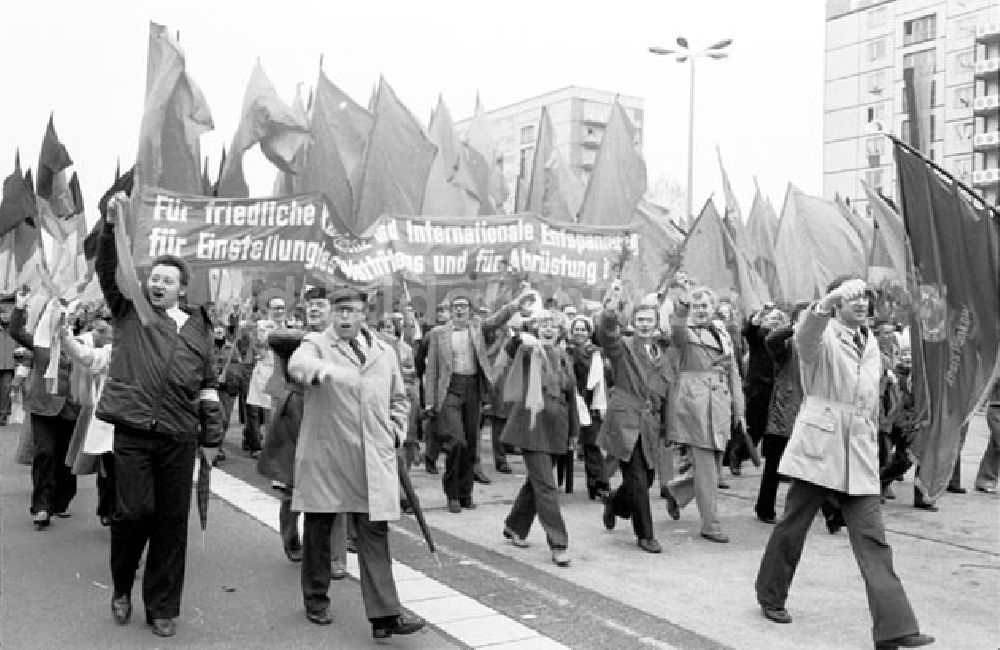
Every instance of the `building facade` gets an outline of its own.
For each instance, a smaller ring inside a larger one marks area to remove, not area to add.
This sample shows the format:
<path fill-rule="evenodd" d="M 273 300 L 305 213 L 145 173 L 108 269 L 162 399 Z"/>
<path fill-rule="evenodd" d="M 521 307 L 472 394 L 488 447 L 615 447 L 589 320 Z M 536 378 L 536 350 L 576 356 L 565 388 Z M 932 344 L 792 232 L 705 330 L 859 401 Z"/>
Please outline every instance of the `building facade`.
<path fill-rule="evenodd" d="M 542 107 L 546 107 L 553 127 L 555 143 L 563 157 L 586 184 L 593 167 L 616 94 L 611 92 L 573 86 L 569 86 L 512 104 L 488 111 L 498 157 L 502 155 L 504 175 L 508 189 L 508 198 L 504 208 L 513 213 L 518 178 L 529 178 L 532 165 Z M 616 95 L 636 129 L 637 145 L 641 151 L 644 120 L 644 99 L 625 95 Z M 463 140 L 471 121 L 471 117 L 456 123 L 456 128 Z"/>
<path fill-rule="evenodd" d="M 997 0 L 827 0 L 824 121 L 824 196 L 842 195 L 861 205 L 866 202 L 861 180 L 892 198 L 895 194 L 895 172 L 891 142 L 879 133 L 886 130 L 908 141 L 909 129 L 904 70 L 911 67 L 929 90 L 929 118 L 924 153 L 963 182 L 975 188 L 990 204 L 996 204 L 999 185 L 998 134 L 1000 127 L 998 72 L 1000 65 L 1000 38 L 997 24 L 1000 14 Z"/>

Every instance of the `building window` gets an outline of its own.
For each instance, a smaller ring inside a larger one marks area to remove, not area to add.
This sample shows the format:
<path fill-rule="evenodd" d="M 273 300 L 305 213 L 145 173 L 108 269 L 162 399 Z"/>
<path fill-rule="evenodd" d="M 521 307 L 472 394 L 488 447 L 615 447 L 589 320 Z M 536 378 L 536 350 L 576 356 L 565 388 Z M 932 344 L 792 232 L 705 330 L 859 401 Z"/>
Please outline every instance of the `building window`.
<path fill-rule="evenodd" d="M 905 113 L 909 110 L 907 94 L 905 86 L 904 87 L 901 94 L 901 112 Z M 930 83 L 930 106 L 933 107 L 936 102 L 936 81 L 932 80 Z M 916 90 L 919 92 L 920 86 L 918 85 Z"/>
<path fill-rule="evenodd" d="M 958 181 L 967 183 L 971 181 L 973 161 L 971 155 L 967 156 L 959 156 L 951 158 L 951 171 Z"/>
<path fill-rule="evenodd" d="M 932 14 L 908 21 L 905 21 L 903 26 L 904 32 L 903 44 L 908 45 L 936 38 L 936 15 Z"/>
<path fill-rule="evenodd" d="M 883 149 L 883 138 L 879 136 L 866 139 L 865 143 L 868 162 L 868 167 L 879 167 L 881 162 L 881 157 Z"/>
<path fill-rule="evenodd" d="M 957 70 L 966 71 L 970 71 L 974 70 L 974 52 L 971 51 L 957 53 L 955 57 L 956 67 Z"/>
<path fill-rule="evenodd" d="M 883 183 L 884 169 L 871 169 L 865 171 L 865 181 L 871 188 L 877 192 L 881 192 Z"/>
<path fill-rule="evenodd" d="M 953 123 L 953 128 L 956 140 L 963 142 L 972 140 L 974 133 L 974 123 L 970 121 L 954 124 Z"/>
<path fill-rule="evenodd" d="M 872 41 L 867 44 L 867 60 L 870 62 L 878 61 L 884 58 L 886 53 L 886 45 L 884 39 L 877 39 L 879 40 Z"/>
<path fill-rule="evenodd" d="M 886 75 L 885 71 L 878 71 L 868 75 L 868 93 L 876 95 L 881 95 L 885 88 L 885 81 Z"/>
<path fill-rule="evenodd" d="M 888 18 L 887 15 L 887 11 L 885 7 L 879 7 L 869 10 L 866 15 L 867 25 L 868 28 L 874 28 L 884 26 L 887 22 Z"/>
<path fill-rule="evenodd" d="M 973 86 L 969 85 L 970 86 L 962 86 L 953 89 L 953 108 L 971 108 L 973 104 Z"/>
<path fill-rule="evenodd" d="M 910 138 L 910 120 L 901 120 L 900 126 L 899 137 L 905 144 L 914 145 Z"/>
<path fill-rule="evenodd" d="M 642 113 L 640 109 L 633 108 L 628 110 L 631 121 L 634 127 L 640 127 L 642 123 Z"/>
<path fill-rule="evenodd" d="M 884 105 L 882 104 L 878 104 L 867 107 L 867 122 L 870 124 L 879 121 L 883 121 L 885 116 Z"/>
<path fill-rule="evenodd" d="M 535 143 L 535 125 L 529 125 L 520 128 L 520 143 L 523 145 L 530 145 Z"/>
<path fill-rule="evenodd" d="M 936 71 L 936 52 L 934 48 L 931 48 L 904 55 L 903 60 L 903 68 L 914 68 L 918 70 L 925 69 L 928 73 Z"/>
<path fill-rule="evenodd" d="M 533 157 L 534 147 L 528 147 L 520 149 L 519 174 L 522 178 L 528 178 L 531 173 L 531 168 Z"/>

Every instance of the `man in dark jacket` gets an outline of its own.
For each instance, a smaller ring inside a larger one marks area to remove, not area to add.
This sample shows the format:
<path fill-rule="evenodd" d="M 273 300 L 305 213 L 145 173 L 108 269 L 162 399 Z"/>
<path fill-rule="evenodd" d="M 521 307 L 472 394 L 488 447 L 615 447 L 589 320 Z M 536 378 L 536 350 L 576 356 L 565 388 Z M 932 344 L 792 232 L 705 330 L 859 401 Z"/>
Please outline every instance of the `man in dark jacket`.
<path fill-rule="evenodd" d="M 113 315 L 116 337 L 107 382 L 97 410 L 97 417 L 114 425 L 114 452 L 116 460 L 117 509 L 111 527 L 111 568 L 114 586 L 112 610 L 116 624 L 127 625 L 131 614 L 131 591 L 140 558 L 148 542 L 143 583 L 143 597 L 147 621 L 158 636 L 173 636 L 183 587 L 188 523 L 195 457 L 199 445 L 207 449 L 208 460 L 213 461 L 221 440 L 221 407 L 217 395 L 218 373 L 214 363 L 212 324 L 204 308 L 185 309 L 179 305 L 190 278 L 184 261 L 167 255 L 154 260 L 145 289 L 154 316 L 144 327 L 133 301 L 124 296 L 116 282 L 117 254 L 113 229 L 128 198 L 121 192 L 112 199 L 100 237 L 96 266 L 102 291 Z"/>

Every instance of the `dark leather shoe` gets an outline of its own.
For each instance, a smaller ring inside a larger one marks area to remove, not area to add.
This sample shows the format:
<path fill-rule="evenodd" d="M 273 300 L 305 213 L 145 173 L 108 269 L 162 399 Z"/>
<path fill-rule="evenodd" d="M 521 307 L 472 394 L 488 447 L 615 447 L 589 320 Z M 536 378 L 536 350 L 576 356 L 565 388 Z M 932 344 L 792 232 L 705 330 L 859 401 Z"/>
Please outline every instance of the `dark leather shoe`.
<path fill-rule="evenodd" d="M 176 631 L 176 625 L 174 619 L 168 618 L 154 618 L 152 621 L 152 633 L 161 637 L 171 637 L 175 635 Z"/>
<path fill-rule="evenodd" d="M 729 543 L 730 539 L 728 535 L 724 533 L 707 533 L 703 532 L 700 533 L 701 537 L 707 540 L 717 543 Z"/>
<path fill-rule="evenodd" d="M 605 527 L 609 532 L 615 528 L 616 518 L 614 510 L 612 497 L 610 495 L 604 499 L 604 503 L 602 519 Z"/>
<path fill-rule="evenodd" d="M 510 540 L 512 545 L 518 548 L 526 548 L 530 545 L 525 539 L 516 533 L 506 525 L 503 531 L 504 538 Z"/>
<path fill-rule="evenodd" d="M 111 604 L 111 608 L 115 622 L 119 625 L 128 625 L 132 611 L 132 606 L 129 594 L 120 595 L 114 594 Z"/>
<path fill-rule="evenodd" d="M 388 622 L 380 621 L 372 623 L 372 634 L 374 639 L 386 639 L 393 635 L 408 635 L 417 632 L 423 628 L 426 624 L 425 620 L 402 614 L 392 618 Z"/>
<path fill-rule="evenodd" d="M 491 484 L 492 480 L 480 469 L 474 471 L 474 481 L 483 484 Z"/>
<path fill-rule="evenodd" d="M 658 554 L 662 552 L 662 548 L 658 541 L 654 538 L 647 539 L 640 539 L 636 542 L 639 548 L 648 553 Z"/>
<path fill-rule="evenodd" d="M 718 488 L 721 489 L 729 489 L 732 487 L 728 483 L 720 479 L 718 483 Z"/>
<path fill-rule="evenodd" d="M 439 474 L 438 470 L 436 466 L 436 462 L 428 457 L 424 456 L 424 463 L 425 471 L 429 474 Z"/>
<path fill-rule="evenodd" d="M 675 498 L 668 491 L 666 497 L 666 509 L 668 514 L 672 520 L 679 520 L 680 516 L 680 508 Z"/>
<path fill-rule="evenodd" d="M 953 486 L 948 486 L 946 489 L 947 492 L 957 494 L 966 494 L 967 490 L 959 486 L 951 487 Z"/>
<path fill-rule="evenodd" d="M 761 604 L 761 609 L 763 616 L 770 621 L 781 624 L 789 624 L 792 622 L 792 618 L 785 608 Z"/>
<path fill-rule="evenodd" d="M 456 499 L 449 499 L 447 506 L 449 512 L 457 514 L 461 513 L 462 509 L 460 501 Z"/>
<path fill-rule="evenodd" d="M 762 522 L 768 524 L 776 524 L 776 515 L 762 515 L 759 513 L 757 513 L 757 518 Z"/>
<path fill-rule="evenodd" d="M 475 509 L 477 506 L 471 497 L 467 499 L 460 499 L 459 501 L 461 509 Z"/>
<path fill-rule="evenodd" d="M 311 622 L 318 625 L 330 625 L 332 622 L 332 617 L 329 608 L 324 608 L 323 610 L 315 611 L 307 611 L 306 614 L 307 619 Z"/>
<path fill-rule="evenodd" d="M 875 645 L 876 650 L 895 650 L 898 648 L 908 648 L 925 646 L 934 643 L 935 639 L 931 636 L 917 633 L 894 639 L 876 642 Z"/>
<path fill-rule="evenodd" d="M 509 465 L 506 461 L 496 465 L 496 471 L 503 474 L 511 474 L 512 470 Z"/>
<path fill-rule="evenodd" d="M 937 512 L 940 510 L 935 504 L 924 501 L 920 502 L 915 502 L 913 506 L 914 508 L 924 510 L 930 512 Z"/>
<path fill-rule="evenodd" d="M 287 545 L 284 549 L 285 554 L 289 561 L 296 563 L 301 562 L 303 557 L 303 552 L 301 547 L 287 547 Z"/>

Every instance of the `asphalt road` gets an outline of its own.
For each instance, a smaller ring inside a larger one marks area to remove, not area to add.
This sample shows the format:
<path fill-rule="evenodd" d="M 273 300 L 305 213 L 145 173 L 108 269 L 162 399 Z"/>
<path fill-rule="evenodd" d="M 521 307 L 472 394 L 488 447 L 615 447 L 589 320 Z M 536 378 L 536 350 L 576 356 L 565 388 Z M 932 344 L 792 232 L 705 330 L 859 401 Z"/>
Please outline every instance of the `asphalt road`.
<path fill-rule="evenodd" d="M 391 535 L 394 559 L 554 641 L 573 648 L 871 648 L 870 623 L 863 586 L 845 533 L 830 537 L 819 521 L 812 531 L 787 605 L 796 622 L 789 626 L 776 626 L 761 618 L 753 596 L 753 580 L 770 527 L 755 520 L 752 510 L 760 470 L 747 469 L 720 498 L 721 515 L 733 542 L 722 546 L 700 540 L 693 503 L 676 523 L 667 518 L 660 499 L 654 499 L 654 522 L 665 553 L 653 556 L 638 551 L 628 521 L 607 533 L 600 521 L 601 508 L 581 488 L 561 501 L 570 536 L 571 568 L 559 569 L 550 562 L 540 526 L 532 530 L 529 549 L 515 549 L 501 538 L 502 521 L 524 476 L 519 457 L 513 456 L 514 475 L 499 475 L 485 462 L 494 484 L 476 487 L 477 510 L 448 514 L 438 479 L 417 466 L 410 472 L 433 531 L 438 553 L 431 556 L 412 517 L 403 516 Z M 109 647 L 364 647 L 373 645 L 356 581 L 335 582 L 331 590 L 335 625 L 325 629 L 311 625 L 303 618 L 297 568 L 284 558 L 277 533 L 224 500 L 212 498 L 209 528 L 204 539 L 194 516 L 190 527 L 187 579 L 177 637 L 166 641 L 151 635 L 138 615 L 131 625 L 120 629 L 109 618 L 108 534 L 92 515 L 96 500 L 92 477 L 82 477 L 72 519 L 57 520 L 49 531 L 34 532 L 27 510 L 31 471 L 12 462 L 17 431 L 0 427 L 0 643 L 4 648 Z M 939 514 L 913 510 L 911 483 L 897 483 L 898 500 L 888 502 L 884 514 L 896 565 L 924 631 L 939 638 L 938 648 L 1000 648 L 1000 549 L 998 497 L 974 492 L 943 497 Z M 255 462 L 241 451 L 238 423 L 229 431 L 224 472 L 272 495 L 268 482 L 255 473 Z M 969 488 L 987 437 L 982 417 L 974 419 L 963 455 L 963 475 Z M 392 647 L 474 646 L 434 626 L 419 635 L 391 639 Z M 582 468 L 577 466 L 576 485 L 583 486 Z"/>

